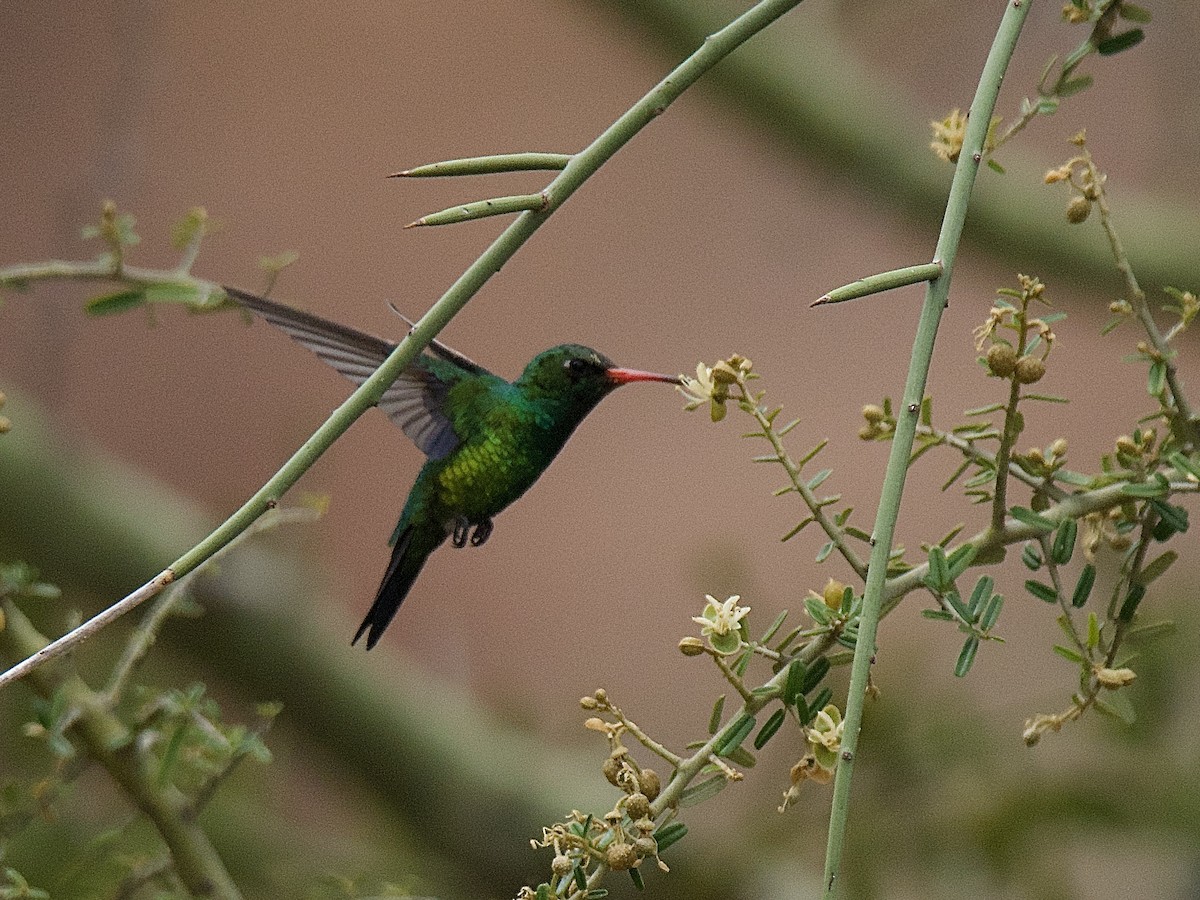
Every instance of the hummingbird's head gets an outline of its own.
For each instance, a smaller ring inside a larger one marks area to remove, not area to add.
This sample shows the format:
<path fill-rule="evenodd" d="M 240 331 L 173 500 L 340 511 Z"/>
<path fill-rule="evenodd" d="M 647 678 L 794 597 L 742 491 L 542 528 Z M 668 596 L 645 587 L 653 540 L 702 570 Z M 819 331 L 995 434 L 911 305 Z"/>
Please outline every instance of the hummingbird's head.
<path fill-rule="evenodd" d="M 542 352 L 531 361 L 516 383 L 530 398 L 563 399 L 588 411 L 605 396 L 620 385 L 635 381 L 656 381 L 679 384 L 678 377 L 618 367 L 607 357 L 591 348 L 574 344 L 564 344 Z"/>

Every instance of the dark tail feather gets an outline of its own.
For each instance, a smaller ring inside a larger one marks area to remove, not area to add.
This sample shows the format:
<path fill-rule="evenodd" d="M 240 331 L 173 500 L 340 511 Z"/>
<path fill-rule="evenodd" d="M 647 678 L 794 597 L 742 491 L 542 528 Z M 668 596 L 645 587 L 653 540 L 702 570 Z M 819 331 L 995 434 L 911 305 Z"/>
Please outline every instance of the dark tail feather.
<path fill-rule="evenodd" d="M 392 620 L 409 591 L 429 555 L 445 540 L 446 534 L 440 529 L 410 525 L 401 531 L 396 540 L 390 562 L 374 601 L 352 640 L 352 646 L 363 636 L 367 632 L 366 649 L 372 649 Z"/>

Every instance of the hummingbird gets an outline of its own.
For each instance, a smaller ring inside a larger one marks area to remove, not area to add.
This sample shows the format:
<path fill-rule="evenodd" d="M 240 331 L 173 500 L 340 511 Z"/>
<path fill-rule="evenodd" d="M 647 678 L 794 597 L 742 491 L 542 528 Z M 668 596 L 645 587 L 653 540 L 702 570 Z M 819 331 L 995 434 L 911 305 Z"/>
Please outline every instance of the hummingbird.
<path fill-rule="evenodd" d="M 383 394 L 378 405 L 426 456 L 390 540 L 392 554 L 374 601 L 350 644 L 355 645 L 365 632 L 367 650 L 373 648 L 396 614 L 430 554 L 449 538 L 455 547 L 483 545 L 493 531 L 493 518 L 525 493 L 549 466 L 577 427 L 605 396 L 623 384 L 642 381 L 680 384 L 680 377 L 618 367 L 605 355 L 579 344 L 561 344 L 537 354 L 514 382 L 506 381 L 436 339 Z M 362 384 L 399 345 L 262 297 L 225 286 L 227 296 L 281 330 L 354 383 Z"/>

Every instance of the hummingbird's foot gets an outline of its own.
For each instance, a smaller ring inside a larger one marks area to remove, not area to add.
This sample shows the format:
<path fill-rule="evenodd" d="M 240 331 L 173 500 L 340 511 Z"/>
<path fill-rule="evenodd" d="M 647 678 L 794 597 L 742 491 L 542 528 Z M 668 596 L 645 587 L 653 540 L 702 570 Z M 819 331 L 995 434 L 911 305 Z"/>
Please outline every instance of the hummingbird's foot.
<path fill-rule="evenodd" d="M 454 521 L 451 540 L 454 547 L 459 548 L 466 546 L 468 535 L 470 528 L 470 523 L 465 516 L 458 516 Z"/>
<path fill-rule="evenodd" d="M 477 525 L 470 539 L 471 546 L 475 547 L 483 545 L 486 542 L 493 530 L 493 523 L 491 519 L 486 519 Z"/>

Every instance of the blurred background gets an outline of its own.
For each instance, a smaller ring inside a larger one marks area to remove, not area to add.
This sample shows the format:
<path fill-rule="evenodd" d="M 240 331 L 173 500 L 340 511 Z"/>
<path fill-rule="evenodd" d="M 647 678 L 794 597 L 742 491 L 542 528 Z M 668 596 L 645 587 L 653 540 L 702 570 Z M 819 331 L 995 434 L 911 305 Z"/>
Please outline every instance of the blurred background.
<path fill-rule="evenodd" d="M 500 518 L 486 548 L 436 553 L 378 649 L 348 646 L 388 559 L 387 540 L 422 457 L 380 413 L 365 416 L 286 498 L 329 497 L 324 519 L 258 540 L 205 583 L 206 615 L 169 624 L 147 676 L 160 687 L 204 681 L 234 719 L 259 701 L 283 700 L 269 768 L 246 766 L 222 791 L 205 820 L 248 897 L 344 896 L 389 882 L 416 895 L 506 897 L 546 876 L 550 855 L 527 842 L 573 806 L 603 812 L 616 797 L 599 774 L 604 742 L 582 728 L 578 698 L 602 685 L 633 719 L 674 748 L 702 735 L 721 683 L 713 669 L 674 650 L 706 595 L 740 594 L 757 631 L 845 567 L 815 563 L 816 535 L 778 542 L 804 513 L 791 497 L 772 498 L 784 474 L 752 463 L 737 414 L 715 426 L 668 390 L 639 385 L 607 399 L 529 495 Z M 405 231 L 406 222 L 463 200 L 540 190 L 545 173 L 448 180 L 387 180 L 388 173 L 438 159 L 519 150 L 575 152 L 745 4 L 728 2 L 170 3 L 45 0 L 0 11 L 1 264 L 97 254 L 78 237 L 109 197 L 139 220 L 135 263 L 171 266 L 170 226 L 197 204 L 220 222 L 193 271 L 216 281 L 261 290 L 260 257 L 294 249 L 300 260 L 280 276 L 274 298 L 396 340 L 404 328 L 386 304 L 420 315 L 505 226 L 501 220 Z M 536 351 L 565 340 L 593 345 L 628 367 L 684 372 L 737 351 L 752 358 L 769 398 L 803 421 L 788 440 L 796 457 L 825 437 L 829 482 L 869 530 L 888 447 L 857 440 L 862 404 L 900 394 L 922 290 L 913 288 L 834 308 L 809 309 L 817 295 L 860 276 L 930 258 L 952 169 L 929 153 L 929 122 L 968 105 L 1004 4 L 807 2 L 689 91 L 572 198 L 442 334 L 445 341 L 510 379 Z M 1193 532 L 1176 540 L 1184 561 L 1157 583 L 1143 610 L 1180 622 L 1179 633 L 1137 664 L 1134 728 L 1093 716 L 1028 750 L 1020 739 L 1026 717 L 1067 708 L 1077 673 L 1052 653 L 1055 610 L 1023 594 L 1020 564 L 994 570 L 1008 601 L 999 627 L 1008 643 L 983 647 L 968 679 L 952 677 L 960 635 L 921 616 L 915 595 L 883 624 L 851 825 L 847 897 L 1200 897 L 1197 678 Z M 3 559 L 24 558 L 65 591 L 65 602 L 38 619 L 55 634 L 139 585 L 240 505 L 348 394 L 346 383 L 284 337 L 233 313 L 195 316 L 173 307 L 98 319 L 85 316 L 86 285 L 49 284 L 5 297 L 0 314 L 0 383 L 14 431 L 0 440 Z M 1120 287 L 1097 224 L 1067 225 L 1065 189 L 1043 186 L 1040 174 L 1071 156 L 1070 136 L 1085 126 L 1136 270 L 1153 302 L 1165 283 L 1196 290 L 1199 91 L 1190 58 L 1200 33 L 1200 6 L 1157 3 L 1142 47 L 1083 65 L 1097 82 L 1000 153 L 1007 175 L 982 171 L 929 386 L 939 424 L 1001 397 L 976 364 L 971 329 L 985 320 L 995 289 L 1036 273 L 1067 319 L 1043 387 L 1074 402 L 1029 412 L 1022 448 L 1068 438 L 1072 468 L 1088 471 L 1151 408 L 1130 327 L 1098 336 Z M 673 875 L 647 879 L 659 896 L 801 898 L 818 892 L 829 792 L 813 785 L 784 816 L 775 811 L 802 740 L 779 735 L 744 782 L 684 816 L 693 832 L 667 855 Z M 80 873 L 151 838 L 133 833 L 112 849 L 96 840 L 133 815 L 99 768 L 82 774 L 54 820 L 38 821 L 8 846 L 5 860 L 58 897 L 114 895 Z M 956 492 L 938 492 L 957 461 L 931 453 L 912 471 L 899 535 L 909 548 L 985 519 Z M 1065 55 L 1087 36 L 1048 2 L 1033 10 L 997 110 L 1011 120 L 1052 54 Z M 51 769 L 46 747 L 21 736 L 32 696 L 20 686 L 0 694 L 0 779 L 30 783 Z M 78 654 L 80 673 L 104 672 L 133 621 Z M 1183 380 L 1197 384 L 1194 348 L 1183 340 Z"/>

